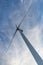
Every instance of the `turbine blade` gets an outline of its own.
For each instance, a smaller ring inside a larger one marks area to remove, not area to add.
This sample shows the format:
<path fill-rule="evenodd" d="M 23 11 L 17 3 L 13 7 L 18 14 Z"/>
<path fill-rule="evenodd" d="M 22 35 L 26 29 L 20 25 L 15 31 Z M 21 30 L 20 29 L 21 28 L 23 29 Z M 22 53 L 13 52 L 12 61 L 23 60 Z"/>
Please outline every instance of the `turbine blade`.
<path fill-rule="evenodd" d="M 30 9 L 32 5 L 28 8 L 28 9 L 24 16 L 23 17 L 19 25 L 18 26 L 19 28 L 20 26 L 24 20 Z"/>
<path fill-rule="evenodd" d="M 22 23 L 22 20 L 18 26 L 18 29 Z"/>
<path fill-rule="evenodd" d="M 14 33 L 9 45 L 6 51 L 6 54 L 9 49 L 15 36 L 17 31 L 17 28 L 15 32 L 16 33 Z"/>
<path fill-rule="evenodd" d="M 17 30 L 17 28 L 14 34 L 13 33 L 12 42 L 16 34 Z"/>

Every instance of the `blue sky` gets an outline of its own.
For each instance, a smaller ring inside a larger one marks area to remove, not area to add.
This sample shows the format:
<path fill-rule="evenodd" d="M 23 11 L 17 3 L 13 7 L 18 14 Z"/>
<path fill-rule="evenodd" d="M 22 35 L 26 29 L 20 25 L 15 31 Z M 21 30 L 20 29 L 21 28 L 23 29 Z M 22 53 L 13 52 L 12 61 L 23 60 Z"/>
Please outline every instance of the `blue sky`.
<path fill-rule="evenodd" d="M 30 40 L 32 44 L 38 52 L 43 59 L 43 51 L 42 53 L 43 47 L 43 0 L 0 0 L 0 56 L 1 60 L 0 58 L 0 64 L 3 65 L 14 65 L 12 64 L 17 65 L 18 62 L 18 65 L 20 64 L 21 65 L 25 65 L 23 64 L 27 65 L 31 64 L 29 65 L 32 65 L 29 61 L 29 63 L 28 63 L 28 59 L 30 61 L 32 60 L 33 62 L 32 61 L 33 65 L 37 65 L 38 64 L 33 64 L 35 63 L 34 59 L 31 58 L 33 57 L 28 57 L 32 55 L 31 54 L 29 55 L 30 52 L 28 50 L 24 42 L 19 33 L 18 31 L 12 43 L 11 47 L 10 47 L 8 52 L 6 56 L 6 50 L 8 47 L 10 43 L 12 37 L 14 33 L 16 28 L 15 24 L 17 24 L 18 25 L 24 16 L 28 9 L 29 7 L 29 11 L 24 20 L 23 23 L 22 23 L 20 28 L 24 30 L 24 33 L 29 40 Z M 10 57 L 12 60 L 9 61 Z M 3 54 L 5 51 L 5 55 Z M 23 54 L 24 52 L 25 54 L 26 55 Z M 11 63 L 9 62 L 12 61 Z M 6 60 L 6 64 L 5 62 Z M 12 55 L 9 55 L 10 54 Z M 13 58 L 14 57 L 16 58 Z"/>

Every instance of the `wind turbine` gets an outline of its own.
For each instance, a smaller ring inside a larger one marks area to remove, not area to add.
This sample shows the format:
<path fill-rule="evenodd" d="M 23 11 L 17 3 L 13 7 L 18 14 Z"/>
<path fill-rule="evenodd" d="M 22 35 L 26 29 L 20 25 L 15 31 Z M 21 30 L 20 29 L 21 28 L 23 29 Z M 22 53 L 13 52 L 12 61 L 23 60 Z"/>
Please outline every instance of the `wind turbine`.
<path fill-rule="evenodd" d="M 16 28 L 15 33 L 14 33 L 9 45 L 6 51 L 6 54 L 8 50 L 11 45 L 12 42 L 15 36 L 15 35 L 17 32 L 19 30 L 23 32 L 24 31 L 20 29 L 20 26 L 24 20 L 30 9 L 32 5 L 28 8 L 28 9 L 21 21 L 18 26 L 16 24 Z"/>
<path fill-rule="evenodd" d="M 20 29 L 20 25 L 23 23 L 21 21 L 20 24 L 17 26 L 16 24 L 16 30 L 14 34 L 10 44 L 9 46 L 9 48 L 13 40 L 15 35 L 16 35 L 17 31 L 19 31 L 23 39 L 30 51 L 35 60 L 38 65 L 43 65 L 43 60 L 42 59 L 34 48 L 26 37 L 23 33 L 23 31 L 24 30 Z M 7 49 L 7 51 L 8 51 L 8 50 Z"/>
<path fill-rule="evenodd" d="M 22 37 L 30 51 L 35 60 L 38 65 L 43 65 L 43 61 L 37 52 L 31 44 L 23 33 L 23 31 L 24 30 L 20 29 L 20 25 L 21 25 L 28 12 L 27 10 L 27 12 L 22 20 L 18 26 L 16 24 L 16 29 L 15 33 L 14 33 L 10 43 L 8 48 L 6 52 L 8 51 L 9 47 L 10 47 L 15 35 L 16 35 L 17 31 L 19 31 Z M 28 10 L 29 10 L 29 9 L 28 8 Z"/>

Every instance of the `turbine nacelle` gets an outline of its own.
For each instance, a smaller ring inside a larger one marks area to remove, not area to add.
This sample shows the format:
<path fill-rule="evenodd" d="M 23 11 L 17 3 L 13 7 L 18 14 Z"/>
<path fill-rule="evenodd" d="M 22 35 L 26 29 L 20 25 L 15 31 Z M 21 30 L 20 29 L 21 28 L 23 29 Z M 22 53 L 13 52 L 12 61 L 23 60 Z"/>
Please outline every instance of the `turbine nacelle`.
<path fill-rule="evenodd" d="M 19 31 L 23 32 L 23 30 L 19 28 L 20 27 L 16 25 L 16 30 Z"/>

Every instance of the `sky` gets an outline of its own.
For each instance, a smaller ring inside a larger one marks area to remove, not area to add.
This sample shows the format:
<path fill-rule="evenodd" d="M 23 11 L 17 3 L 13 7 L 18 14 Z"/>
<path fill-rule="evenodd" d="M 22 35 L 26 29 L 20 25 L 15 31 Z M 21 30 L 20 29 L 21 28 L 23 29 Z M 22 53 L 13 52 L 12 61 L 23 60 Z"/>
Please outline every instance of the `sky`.
<path fill-rule="evenodd" d="M 15 36 L 9 49 L 8 48 L 9 45 L 14 33 L 16 29 L 16 23 L 18 25 L 21 21 L 26 13 L 28 10 L 28 12 L 23 21 L 20 27 L 22 30 L 23 28 L 23 32 L 28 39 L 31 43 L 35 49 L 41 57 L 43 60 L 43 0 L 0 0 L 0 65 L 37 65 L 37 64 L 34 59 L 31 53 L 27 47 L 19 32 L 17 32 Z M 6 52 L 7 48 L 8 50 L 6 54 Z"/>

